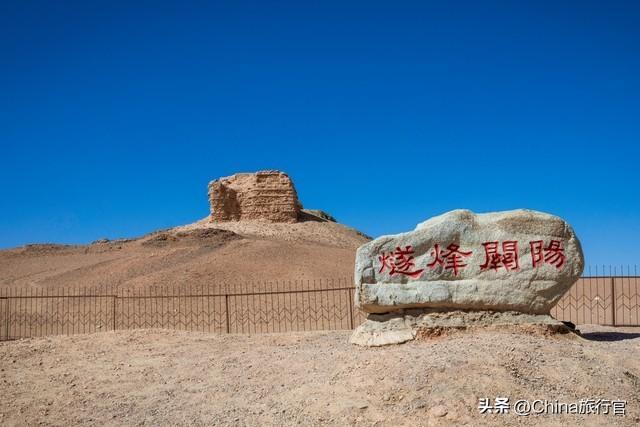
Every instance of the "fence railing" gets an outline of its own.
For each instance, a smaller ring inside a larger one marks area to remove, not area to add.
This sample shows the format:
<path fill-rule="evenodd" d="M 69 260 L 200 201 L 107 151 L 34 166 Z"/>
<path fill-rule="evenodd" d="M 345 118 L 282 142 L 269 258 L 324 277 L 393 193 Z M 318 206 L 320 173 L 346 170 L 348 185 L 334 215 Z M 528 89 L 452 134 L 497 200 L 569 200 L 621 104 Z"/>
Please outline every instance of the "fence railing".
<path fill-rule="evenodd" d="M 353 307 L 354 290 L 351 278 L 320 280 L 265 282 L 246 284 L 239 286 L 164 286 L 135 289 L 112 286 L 89 288 L 76 287 L 55 289 L 28 287 L 0 289 L 0 341 L 39 336 L 84 333 L 125 329 L 159 328 L 222 333 L 252 333 L 352 329 L 364 320 L 365 315 Z M 581 278 L 552 309 L 551 314 L 558 319 L 570 321 L 576 324 L 597 324 L 619 326 L 640 326 L 640 276 L 628 274 L 603 276 L 591 275 Z"/>
<path fill-rule="evenodd" d="M 636 268 L 632 270 L 627 266 L 626 273 L 622 267 L 618 267 L 606 269 L 603 267 L 599 269 L 587 269 L 587 275 L 578 280 L 555 305 L 551 311 L 552 316 L 560 320 L 567 320 L 577 324 L 596 324 L 614 326 L 640 326 L 640 277 Z"/>
<path fill-rule="evenodd" d="M 352 329 L 364 319 L 364 315 L 353 307 L 353 283 L 351 279 L 266 282 L 219 287 L 213 285 L 193 287 L 169 286 L 135 289 L 114 287 L 45 289 L 41 288 L 0 288 L 0 340 L 63 334 L 89 333 L 124 329 L 159 328 L 222 333 L 254 333 L 323 330 Z"/>

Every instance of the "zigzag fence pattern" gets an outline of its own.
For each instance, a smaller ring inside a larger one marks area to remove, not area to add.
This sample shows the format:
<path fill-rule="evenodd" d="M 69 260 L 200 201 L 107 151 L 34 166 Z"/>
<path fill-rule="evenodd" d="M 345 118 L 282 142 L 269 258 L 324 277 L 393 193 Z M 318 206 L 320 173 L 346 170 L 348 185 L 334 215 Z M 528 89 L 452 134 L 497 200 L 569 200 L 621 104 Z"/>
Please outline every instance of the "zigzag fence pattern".
<path fill-rule="evenodd" d="M 607 268 L 603 266 L 599 268 L 588 268 L 585 275 L 576 282 L 573 286 L 556 304 L 551 311 L 552 316 L 561 320 L 567 320 L 577 324 L 596 324 L 614 326 L 640 326 L 640 304 L 639 300 L 640 290 L 640 278 L 636 267 L 624 267 L 620 266 Z"/>
<path fill-rule="evenodd" d="M 10 340 L 29 337 L 131 329 L 156 328 L 223 333 L 259 333 L 297 331 L 351 329 L 364 320 L 364 314 L 353 308 L 354 290 L 351 279 L 326 279 L 322 280 L 288 281 L 252 283 L 234 286 L 165 286 L 134 289 L 114 286 L 94 288 L 75 287 L 58 289 L 36 288 L 0 288 L 0 340 Z"/>
<path fill-rule="evenodd" d="M 234 286 L 163 286 L 135 289 L 112 286 L 89 288 L 80 287 L 56 289 L 38 287 L 0 288 L 0 341 L 42 336 L 146 328 L 157 328 L 222 333 L 252 333 L 352 329 L 364 320 L 365 315 L 353 307 L 354 291 L 352 279 L 330 279 L 253 283 Z M 639 277 L 636 270 L 627 269 L 626 276 L 616 268 L 604 275 L 604 269 L 594 270 L 588 269 L 588 275 L 583 277 L 560 299 L 550 312 L 554 317 L 578 324 L 596 324 L 618 326 L 640 326 Z"/>

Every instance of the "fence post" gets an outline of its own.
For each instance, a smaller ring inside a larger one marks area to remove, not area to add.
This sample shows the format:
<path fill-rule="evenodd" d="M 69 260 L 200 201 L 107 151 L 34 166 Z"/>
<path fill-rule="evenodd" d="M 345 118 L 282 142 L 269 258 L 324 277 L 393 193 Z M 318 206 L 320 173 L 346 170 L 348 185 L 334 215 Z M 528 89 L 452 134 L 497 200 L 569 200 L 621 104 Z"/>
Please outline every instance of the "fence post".
<path fill-rule="evenodd" d="M 9 323 L 10 319 L 9 310 L 10 310 L 9 303 L 9 298 L 3 298 L 2 301 L 4 302 L 5 316 L 5 335 L 4 340 L 9 340 Z"/>
<path fill-rule="evenodd" d="M 10 334 L 9 336 L 10 330 L 10 319 L 11 321 L 10 312 L 10 301 L 7 297 L 6 302 L 6 334 L 5 336 L 6 340 L 9 340 Z"/>
<path fill-rule="evenodd" d="M 615 278 L 612 276 L 610 279 L 611 296 L 612 318 L 612 325 L 616 327 L 616 305 L 615 284 Z"/>
<path fill-rule="evenodd" d="M 113 301 L 112 305 L 113 315 L 112 330 L 115 331 L 116 329 L 116 300 L 117 296 L 114 291 L 113 297 Z"/>
<path fill-rule="evenodd" d="M 350 327 L 350 329 L 354 329 L 353 310 L 352 294 L 351 289 L 348 289 L 348 304 Z"/>
<path fill-rule="evenodd" d="M 226 323 L 226 331 L 228 335 L 230 332 L 230 323 L 229 308 L 228 299 L 229 295 L 227 294 L 225 294 L 225 303 Z"/>

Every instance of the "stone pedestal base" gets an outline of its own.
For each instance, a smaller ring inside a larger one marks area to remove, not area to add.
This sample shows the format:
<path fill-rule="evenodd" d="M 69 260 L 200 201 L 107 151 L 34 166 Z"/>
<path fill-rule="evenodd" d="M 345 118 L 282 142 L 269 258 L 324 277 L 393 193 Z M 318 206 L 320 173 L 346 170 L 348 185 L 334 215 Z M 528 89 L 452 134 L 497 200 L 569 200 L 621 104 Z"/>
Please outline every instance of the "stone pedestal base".
<path fill-rule="evenodd" d="M 502 329 L 513 328 L 523 332 L 549 334 L 568 333 L 576 331 L 548 315 L 539 315 L 527 314 L 511 311 L 504 312 L 484 311 L 455 311 L 433 310 L 404 310 L 406 311 L 383 314 L 369 314 L 367 320 L 355 329 L 350 339 L 350 343 L 368 347 L 399 344 L 416 339 L 435 337 L 456 331 L 474 328 L 493 329 Z"/>

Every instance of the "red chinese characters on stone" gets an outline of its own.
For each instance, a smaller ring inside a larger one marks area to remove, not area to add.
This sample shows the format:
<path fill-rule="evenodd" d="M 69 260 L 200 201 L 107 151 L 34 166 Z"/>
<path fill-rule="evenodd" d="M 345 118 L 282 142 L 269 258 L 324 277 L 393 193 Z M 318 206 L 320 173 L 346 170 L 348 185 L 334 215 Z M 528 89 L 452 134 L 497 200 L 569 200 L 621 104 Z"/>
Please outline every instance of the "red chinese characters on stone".
<path fill-rule="evenodd" d="M 503 241 L 500 248 L 500 242 L 496 241 L 482 243 L 485 250 L 485 262 L 479 267 L 483 270 L 490 269 L 497 271 L 500 267 L 504 267 L 508 271 L 515 271 L 519 270 L 518 247 L 518 241 Z"/>
<path fill-rule="evenodd" d="M 414 253 L 412 246 L 406 246 L 405 249 L 397 246 L 394 252 L 382 253 L 378 258 L 381 263 L 381 267 L 378 273 L 382 273 L 388 269 L 390 276 L 397 274 L 400 274 L 408 276 L 412 278 L 418 278 L 424 269 L 415 270 L 415 264 L 413 255 Z"/>
<path fill-rule="evenodd" d="M 535 267 L 545 263 L 553 265 L 558 269 L 562 268 L 566 261 L 566 257 L 564 253 L 564 249 L 561 242 L 557 240 L 551 240 L 545 248 L 543 239 L 536 241 L 531 241 L 530 243 L 532 262 L 532 266 Z"/>
<path fill-rule="evenodd" d="M 433 249 L 431 252 L 431 256 L 435 259 L 430 263 L 426 265 L 432 269 L 439 265 L 443 266 L 445 270 L 453 270 L 454 275 L 457 276 L 460 270 L 467 266 L 463 258 L 471 256 L 472 252 L 471 251 L 467 252 L 461 251 L 459 245 L 452 243 L 447 246 L 446 251 L 441 251 L 439 244 L 435 244 Z"/>
<path fill-rule="evenodd" d="M 485 260 L 479 269 L 499 271 L 501 267 L 509 272 L 520 271 L 519 246 L 517 240 L 508 240 L 504 241 L 492 241 L 482 243 L 485 253 Z M 384 252 L 377 257 L 381 265 L 378 273 L 387 272 L 390 276 L 397 275 L 403 275 L 414 279 L 420 277 L 425 268 L 417 269 L 415 264 L 413 247 L 409 245 L 403 248 L 398 246 L 393 252 Z M 452 243 L 443 250 L 439 244 L 435 244 L 430 253 L 432 261 L 427 264 L 427 268 L 434 269 L 440 266 L 445 270 L 452 270 L 455 277 L 468 265 L 465 259 L 472 255 L 472 251 L 463 251 L 458 244 Z M 545 264 L 553 265 L 559 270 L 566 264 L 566 258 L 562 241 L 552 239 L 546 246 L 544 240 L 530 241 L 532 264 L 533 269 Z"/>

